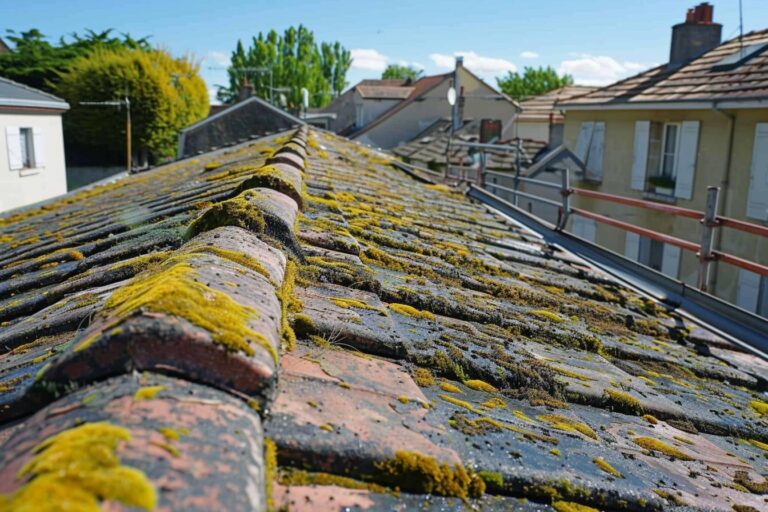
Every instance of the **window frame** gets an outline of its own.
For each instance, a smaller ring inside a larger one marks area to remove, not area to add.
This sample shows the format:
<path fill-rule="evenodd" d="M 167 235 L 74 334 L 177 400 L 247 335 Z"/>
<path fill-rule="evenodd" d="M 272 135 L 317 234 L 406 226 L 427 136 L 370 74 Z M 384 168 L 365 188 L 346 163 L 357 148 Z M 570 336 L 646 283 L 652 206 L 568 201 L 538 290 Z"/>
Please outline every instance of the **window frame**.
<path fill-rule="evenodd" d="M 34 129 L 31 127 L 19 127 L 19 139 L 22 158 L 22 170 L 35 169 L 36 165 L 34 141 Z"/>
<path fill-rule="evenodd" d="M 662 142 L 658 165 L 656 172 L 656 176 L 664 176 L 676 181 L 677 176 L 679 155 L 680 155 L 680 144 L 682 124 L 681 122 L 665 122 L 663 125 L 661 142 Z M 673 126 L 674 126 L 676 130 L 674 141 L 674 149 L 671 175 L 664 174 L 664 165 L 667 153 L 668 129 Z"/>

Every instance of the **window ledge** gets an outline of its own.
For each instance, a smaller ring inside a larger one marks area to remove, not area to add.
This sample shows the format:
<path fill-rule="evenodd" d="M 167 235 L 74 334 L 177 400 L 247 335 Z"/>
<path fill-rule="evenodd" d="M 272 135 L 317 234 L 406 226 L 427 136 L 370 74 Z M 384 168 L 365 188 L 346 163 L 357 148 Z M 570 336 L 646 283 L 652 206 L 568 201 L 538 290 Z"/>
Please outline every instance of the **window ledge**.
<path fill-rule="evenodd" d="M 655 193 L 653 192 L 647 191 L 643 193 L 643 199 L 662 203 L 673 204 L 677 204 L 677 197 L 671 195 Z"/>
<path fill-rule="evenodd" d="M 42 168 L 26 168 L 24 169 L 20 169 L 19 172 L 20 177 L 24 177 L 33 176 L 38 174 L 41 172 Z"/>

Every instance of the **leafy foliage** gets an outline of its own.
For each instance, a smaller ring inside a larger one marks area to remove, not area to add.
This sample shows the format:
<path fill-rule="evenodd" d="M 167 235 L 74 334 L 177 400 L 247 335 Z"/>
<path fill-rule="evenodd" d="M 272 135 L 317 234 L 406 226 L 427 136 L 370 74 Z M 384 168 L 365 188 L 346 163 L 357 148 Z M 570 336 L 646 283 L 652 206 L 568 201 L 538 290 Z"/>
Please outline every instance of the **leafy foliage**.
<path fill-rule="evenodd" d="M 83 35 L 73 33 L 69 39 L 62 38 L 55 44 L 50 43 L 38 29 L 34 28 L 18 33 L 8 29 L 6 38 L 12 45 L 11 51 L 0 55 L 0 76 L 52 93 L 61 73 L 65 72 L 72 61 L 97 49 L 133 49 L 150 50 L 147 38 L 135 39 L 128 34 L 121 34 L 121 38 L 112 35 L 113 30 L 109 29 L 99 32 L 87 29 Z"/>
<path fill-rule="evenodd" d="M 382 79 L 408 79 L 415 80 L 421 77 L 423 70 L 418 70 L 411 66 L 406 66 L 395 64 L 389 64 L 382 74 Z"/>
<path fill-rule="evenodd" d="M 559 75 L 555 69 L 550 66 L 537 68 L 526 66 L 523 73 L 513 72 L 508 72 L 505 77 L 497 78 L 497 83 L 502 92 L 516 100 L 523 99 L 527 97 L 544 94 L 548 92 L 565 86 L 573 84 L 573 77 L 567 74 Z"/>
<path fill-rule="evenodd" d="M 311 107 L 321 107 L 330 102 L 332 95 L 339 95 L 348 85 L 345 78 L 352 61 L 350 52 L 338 42 L 316 44 L 313 32 L 300 24 L 298 28 L 290 27 L 280 36 L 275 30 L 260 34 L 252 39 L 251 46 L 246 49 L 240 40 L 231 55 L 231 65 L 228 70 L 230 84 L 226 87 L 219 86 L 218 97 L 225 102 L 235 102 L 241 87 L 246 81 L 254 87 L 254 93 L 261 98 L 274 98 L 275 102 L 281 93 L 285 95 L 287 109 L 298 110 L 301 104 L 301 88 L 309 90 L 309 103 Z"/>
<path fill-rule="evenodd" d="M 68 71 L 62 74 L 54 92 L 68 101 L 73 109 L 65 118 L 65 127 L 78 144 L 92 147 L 125 148 L 125 112 L 112 107 L 81 106 L 82 101 L 107 101 L 128 97 L 131 103 L 132 125 L 132 136 L 137 153 L 141 155 L 150 154 L 157 160 L 172 156 L 175 151 L 178 130 L 204 117 L 208 111 L 208 96 L 206 86 L 198 73 L 198 66 L 187 57 L 175 58 L 164 50 L 114 49 L 99 48 L 87 55 L 76 59 L 68 65 Z"/>

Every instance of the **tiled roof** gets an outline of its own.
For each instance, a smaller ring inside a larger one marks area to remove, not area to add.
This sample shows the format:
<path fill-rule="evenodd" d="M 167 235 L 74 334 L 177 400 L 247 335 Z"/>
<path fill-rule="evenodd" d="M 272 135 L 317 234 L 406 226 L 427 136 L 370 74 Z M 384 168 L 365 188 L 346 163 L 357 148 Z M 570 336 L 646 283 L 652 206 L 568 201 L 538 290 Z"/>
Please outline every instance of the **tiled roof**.
<path fill-rule="evenodd" d="M 408 160 L 425 164 L 432 164 L 445 165 L 446 159 L 446 153 L 451 123 L 450 119 L 442 119 L 435 122 L 412 140 L 394 148 L 391 152 Z M 493 152 L 487 152 L 487 168 L 497 170 L 513 170 L 516 164 L 516 154 L 513 150 L 505 153 Z M 539 153 L 547 147 L 547 142 L 524 139 L 522 143 L 521 166 L 529 167 Z M 466 120 L 463 125 L 454 135 L 454 139 L 466 142 L 479 142 L 480 123 L 475 120 Z M 471 166 L 473 162 L 467 147 L 452 145 L 449 157 L 451 165 L 460 165 Z M 503 140 L 496 143 L 503 145 L 515 145 L 513 140 Z"/>
<path fill-rule="evenodd" d="M 33 108 L 60 110 L 68 110 L 69 105 L 62 99 L 50 94 L 6 78 L 0 77 L 0 107 L 10 107 Z"/>
<path fill-rule="evenodd" d="M 597 105 L 628 104 L 648 102 L 699 101 L 718 101 L 723 100 L 736 101 L 768 98 L 768 52 L 764 51 L 732 69 L 718 70 L 713 68 L 723 59 L 740 51 L 741 43 L 738 37 L 726 42 L 681 67 L 669 67 L 665 64 L 566 102 L 561 102 L 563 107 Z M 768 29 L 744 34 L 743 45 L 748 46 L 768 42 Z"/>
<path fill-rule="evenodd" d="M 299 132 L 269 137 L 97 186 L 0 219 L 0 510 L 43 510 L 42 505 L 170 510 L 466 510 L 658 510 L 682 506 L 726 510 L 764 509 L 768 423 L 766 364 L 623 286 L 444 185 L 426 185 L 389 166 L 389 158 L 326 132 Z"/>
<path fill-rule="evenodd" d="M 541 95 L 531 97 L 520 101 L 520 106 L 522 110 L 517 119 L 518 121 L 539 122 L 563 122 L 564 118 L 560 110 L 557 105 L 558 102 L 566 102 L 571 99 L 588 93 L 594 91 L 597 87 L 574 85 L 568 85 Z"/>
<path fill-rule="evenodd" d="M 368 99 L 405 99 L 410 96 L 414 89 L 413 87 L 399 86 L 392 86 L 360 85 L 355 87 L 362 97 Z"/>

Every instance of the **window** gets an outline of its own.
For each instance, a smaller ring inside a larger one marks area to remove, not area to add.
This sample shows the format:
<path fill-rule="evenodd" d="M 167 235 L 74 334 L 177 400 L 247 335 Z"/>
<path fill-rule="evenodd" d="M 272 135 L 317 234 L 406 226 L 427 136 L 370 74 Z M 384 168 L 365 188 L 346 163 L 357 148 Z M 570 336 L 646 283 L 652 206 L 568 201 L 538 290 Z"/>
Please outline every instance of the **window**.
<path fill-rule="evenodd" d="M 41 130 L 39 128 L 25 127 L 6 127 L 6 144 L 10 170 L 15 171 L 22 171 L 32 169 L 39 169 L 44 167 L 44 144 Z"/>
<path fill-rule="evenodd" d="M 739 269 L 737 285 L 736 302 L 738 306 L 764 317 L 768 317 L 768 278 L 764 277 L 759 274 L 748 271 L 743 269 Z"/>
<path fill-rule="evenodd" d="M 22 168 L 30 169 L 35 167 L 34 156 L 34 149 L 33 132 L 31 128 L 19 128 L 20 136 L 20 147 Z"/>
<path fill-rule="evenodd" d="M 585 165 L 586 171 L 584 179 L 595 181 L 602 181 L 602 169 L 606 126 L 604 122 L 590 122 L 581 123 L 580 131 L 576 142 L 576 146 L 574 152 Z"/>
<path fill-rule="evenodd" d="M 642 236 L 632 232 L 627 232 L 625 242 L 625 256 L 646 266 L 663 273 L 673 278 L 678 278 L 680 271 L 680 267 L 681 249 L 675 246 L 654 240 L 650 238 Z"/>
<path fill-rule="evenodd" d="M 675 179 L 676 171 L 677 156 L 679 144 L 679 124 L 668 123 L 664 125 L 663 147 L 661 153 L 660 164 L 658 170 L 658 175 L 668 178 Z"/>

